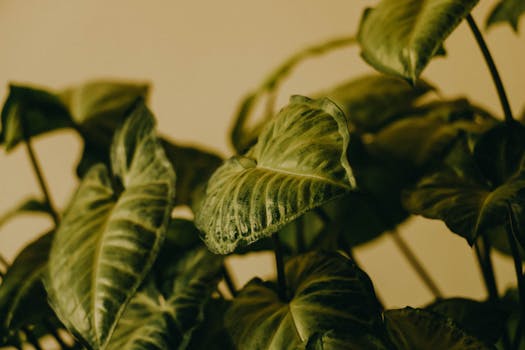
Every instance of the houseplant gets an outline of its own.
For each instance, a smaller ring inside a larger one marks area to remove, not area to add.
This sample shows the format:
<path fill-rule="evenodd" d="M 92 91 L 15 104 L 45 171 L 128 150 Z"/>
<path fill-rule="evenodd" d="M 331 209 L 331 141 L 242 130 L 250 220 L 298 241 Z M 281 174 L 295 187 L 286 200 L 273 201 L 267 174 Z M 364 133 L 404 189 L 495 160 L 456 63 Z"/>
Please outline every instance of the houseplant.
<path fill-rule="evenodd" d="M 503 348 L 518 346 L 520 309 L 515 306 L 520 292 L 512 291 L 504 298 L 496 294 L 490 260 L 490 247 L 512 252 L 519 268 L 521 232 L 521 191 L 522 127 L 513 117 L 499 82 L 505 123 L 466 100 L 422 100 L 434 86 L 417 78 L 430 59 L 439 52 L 446 35 L 465 17 L 475 31 L 476 25 L 468 15 L 476 1 L 382 2 L 364 16 L 358 39 L 365 59 L 378 69 L 413 82 L 413 88 L 398 78 L 380 75 L 367 76 L 311 97 L 292 97 L 290 104 L 274 116 L 270 98 L 268 117 L 254 127 L 247 126 L 251 108 L 262 93 L 273 94 L 281 79 L 303 55 L 292 58 L 242 103 L 231 138 L 238 155 L 224 162 L 212 153 L 177 145 L 155 135 L 153 118 L 143 102 L 147 88 L 141 84 L 90 83 L 74 89 L 50 93 L 42 90 L 13 85 L 2 113 L 2 141 L 7 151 L 21 143 L 31 152 L 31 137 L 62 127 L 75 128 L 85 141 L 85 151 L 77 170 L 82 183 L 65 213 L 57 214 L 50 199 L 26 201 L 19 209 L 49 212 L 58 228 L 29 245 L 8 270 L 0 289 L 5 341 L 16 346 L 26 340 L 37 346 L 40 335 L 55 332 L 64 325 L 79 340 L 75 346 L 93 348 L 170 348 L 233 347 L 230 340 L 239 348 L 490 348 L 497 340 Z M 421 309 L 383 310 L 368 278 L 351 257 L 351 248 L 394 228 L 408 216 L 407 211 L 442 220 L 477 249 L 491 299 L 485 303 L 462 299 L 442 300 Z M 275 244 L 278 273 L 277 283 L 254 280 L 238 292 L 232 286 L 233 302 L 214 291 L 221 274 L 228 280 L 221 257 L 207 252 L 198 239 L 199 234 L 193 222 L 169 217 L 173 205 L 189 204 L 196 214 L 195 223 L 210 250 L 224 254 L 267 249 Z M 306 55 L 355 42 L 350 37 L 306 50 Z M 518 6 L 520 2 L 504 1 L 495 11 L 492 20 L 518 13 L 504 11 L 507 6 Z M 522 285 L 522 271 L 516 280 Z"/>

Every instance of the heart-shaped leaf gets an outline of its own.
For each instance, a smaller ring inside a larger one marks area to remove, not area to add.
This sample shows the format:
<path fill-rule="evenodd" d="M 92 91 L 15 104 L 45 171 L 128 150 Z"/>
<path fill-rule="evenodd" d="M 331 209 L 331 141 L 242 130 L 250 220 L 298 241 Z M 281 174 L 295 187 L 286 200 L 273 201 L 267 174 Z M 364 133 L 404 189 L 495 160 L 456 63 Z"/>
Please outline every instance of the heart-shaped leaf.
<path fill-rule="evenodd" d="M 14 85 L 9 85 L 9 95 L 2 109 L 1 116 L 0 145 L 3 144 L 7 152 L 10 151 L 20 142 L 25 139 L 62 128 L 71 127 L 73 124 L 67 109 L 55 94 L 39 89 L 30 87 Z"/>
<path fill-rule="evenodd" d="M 56 233 L 52 248 L 46 285 L 53 307 L 68 329 L 95 349 L 104 349 L 126 305 L 144 279 L 158 253 L 170 217 L 174 192 L 175 174 L 155 134 L 153 115 L 140 103 L 115 137 L 111 154 L 113 177 L 104 165 L 97 165 L 88 172 L 71 202 Z"/>
<path fill-rule="evenodd" d="M 382 72 L 395 75 L 415 82 L 432 57 L 436 55 L 446 38 L 469 13 L 479 0 L 382 0 L 375 8 L 366 10 L 361 20 L 358 36 L 362 51 L 363 58 L 376 69 Z"/>
<path fill-rule="evenodd" d="M 490 13 L 487 19 L 486 26 L 490 27 L 498 23 L 502 23 L 508 22 L 511 26 L 515 32 L 518 32 L 518 28 L 520 16 L 525 12 L 525 2 L 522 0 L 502 0 L 496 4 Z"/>
<path fill-rule="evenodd" d="M 391 340 L 399 350 L 441 350 L 445 349 L 450 350 L 475 350 L 496 349 L 484 343 L 461 329 L 451 320 L 439 315 L 425 310 L 415 309 L 408 307 L 404 309 L 389 310 L 384 313 L 384 318 L 387 331 Z"/>
<path fill-rule="evenodd" d="M 25 213 L 38 213 L 51 214 L 48 205 L 43 200 L 33 198 L 29 198 L 24 200 L 8 211 L 0 216 L 0 227 L 16 216 Z"/>
<path fill-rule="evenodd" d="M 218 283 L 222 266 L 222 257 L 209 253 L 204 247 L 200 247 L 178 257 L 172 257 L 171 262 L 156 266 L 154 275 L 156 278 L 148 281 L 131 300 L 121 318 L 107 348 L 123 350 L 140 349 L 162 350 L 167 349 L 185 349 L 193 331 L 199 323 L 203 321 L 205 304 Z"/>
<path fill-rule="evenodd" d="M 237 246 L 249 244 L 261 238 L 269 236 L 305 212 L 314 208 L 351 190 L 355 187 L 354 177 L 346 156 L 349 138 L 345 116 L 333 103 L 326 99 L 313 101 L 304 97 L 296 96 L 263 130 L 256 145 L 244 156 L 234 157 L 226 161 L 214 174 L 209 181 L 205 196 L 196 215 L 196 226 L 205 233 L 205 242 L 212 251 L 223 254 L 231 253 Z"/>
<path fill-rule="evenodd" d="M 295 349 L 316 333 L 323 333 L 330 330 L 350 335 L 359 335 L 369 331 L 373 335 L 381 326 L 381 309 L 377 301 L 370 278 L 349 259 L 337 253 L 326 253 L 313 252 L 293 258 L 286 265 L 285 272 L 291 300 L 281 300 L 278 295 L 275 284 L 255 279 L 250 282 L 239 292 L 226 316 L 226 325 L 238 349 Z"/>

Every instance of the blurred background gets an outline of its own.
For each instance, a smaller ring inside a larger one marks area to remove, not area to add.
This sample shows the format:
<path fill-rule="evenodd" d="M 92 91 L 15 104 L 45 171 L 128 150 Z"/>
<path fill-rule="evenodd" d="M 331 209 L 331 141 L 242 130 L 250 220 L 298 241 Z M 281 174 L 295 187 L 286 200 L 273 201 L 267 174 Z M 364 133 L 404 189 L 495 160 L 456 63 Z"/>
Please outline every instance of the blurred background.
<path fill-rule="evenodd" d="M 116 78 L 151 82 L 150 105 L 157 118 L 160 131 L 175 141 L 206 146 L 228 157 L 232 152 L 227 139 L 232 117 L 241 98 L 257 86 L 279 63 L 302 48 L 325 40 L 355 34 L 363 8 L 374 5 L 375 1 L 355 0 L 287 0 L 158 1 L 116 0 L 110 1 L 0 0 L 0 96 L 5 99 L 9 81 L 57 89 L 95 78 Z M 413 218 L 400 227 L 401 233 L 431 273 L 446 296 L 467 296 L 480 299 L 485 296 L 480 273 L 472 251 L 463 238 L 449 233 L 441 222 Z M 467 26 L 463 23 L 446 42 L 447 57 L 434 60 L 425 72 L 424 77 L 439 87 L 442 95 L 449 97 L 466 96 L 501 116 L 498 99 L 480 52 Z M 378 293 L 389 307 L 418 306 L 433 300 L 431 295 L 417 277 L 388 236 L 356 249 L 356 257 L 371 277 Z M 309 60 L 300 66 L 283 86 L 277 105 L 284 105 L 291 94 L 308 94 L 322 90 L 342 81 L 373 71 L 360 58 L 356 47 L 336 51 L 319 59 Z M 56 204 L 62 209 L 78 183 L 73 169 L 81 151 L 79 139 L 70 131 L 62 131 L 35 139 L 34 144 Z M 525 32 L 517 37 L 508 25 L 500 25 L 484 33 L 504 81 L 515 115 L 523 110 L 525 99 Z M 39 189 L 23 146 L 10 153 L 0 152 L 0 214 L 29 195 L 40 196 Z M 53 222 L 42 216 L 21 216 L 0 228 L 0 252 L 11 261 L 25 244 L 51 227 Z M 255 275 L 269 276 L 274 273 L 273 257 L 268 254 L 229 259 L 237 284 L 241 286 Z M 495 267 L 499 286 L 502 291 L 515 279 L 511 259 L 495 254 Z M 474 16 L 481 27 L 495 1 L 483 0 L 475 10 Z"/>

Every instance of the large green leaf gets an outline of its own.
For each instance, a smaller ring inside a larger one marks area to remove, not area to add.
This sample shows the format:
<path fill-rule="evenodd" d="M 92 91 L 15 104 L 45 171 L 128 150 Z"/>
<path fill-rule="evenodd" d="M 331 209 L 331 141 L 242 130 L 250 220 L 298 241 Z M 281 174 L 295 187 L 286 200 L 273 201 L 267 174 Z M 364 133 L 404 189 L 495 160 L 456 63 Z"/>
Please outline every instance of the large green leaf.
<path fill-rule="evenodd" d="M 51 214 L 48 205 L 44 201 L 37 199 L 33 198 L 29 198 L 22 201 L 2 215 L 0 217 L 0 227 L 16 216 L 25 213 L 38 213 Z"/>
<path fill-rule="evenodd" d="M 441 350 L 445 349 L 450 350 L 473 350 L 496 349 L 486 344 L 462 330 L 451 320 L 437 314 L 425 310 L 413 309 L 408 307 L 404 309 L 389 310 L 384 313 L 384 317 L 386 328 L 391 340 L 399 350 Z"/>
<path fill-rule="evenodd" d="M 31 87 L 15 85 L 10 85 L 8 97 L 2 109 L 1 116 L 0 144 L 4 144 L 6 151 L 10 151 L 20 142 L 25 139 L 58 129 L 72 126 L 73 124 L 67 109 L 61 102 L 59 98 L 53 93 Z"/>
<path fill-rule="evenodd" d="M 515 138 L 506 136 L 507 126 L 501 125 L 492 129 L 480 138 L 473 155 L 465 141 L 458 142 L 449 156 L 447 163 L 444 168 L 423 178 L 414 189 L 407 193 L 404 202 L 409 211 L 431 218 L 443 220 L 452 231 L 466 238 L 469 244 L 473 244 L 477 236 L 487 230 L 504 225 L 509 203 L 518 210 L 519 226 L 523 226 L 525 203 L 523 193 L 525 189 L 525 169 L 523 160 L 515 163 L 518 156 L 516 152 L 520 152 L 523 157 L 523 151 L 515 150 L 508 152 L 508 141 Z M 511 133 L 521 133 L 525 137 L 525 131 L 517 129 Z M 490 144 L 495 153 L 486 151 Z M 520 241 L 525 242 L 521 235 Z M 497 156 L 498 152 L 504 152 Z"/>
<path fill-rule="evenodd" d="M 525 2 L 522 0 L 502 0 L 496 4 L 490 13 L 487 19 L 486 23 L 487 27 L 493 26 L 495 24 L 503 22 L 508 22 L 511 26 L 515 32 L 518 32 L 518 28 L 520 16 L 525 12 Z"/>
<path fill-rule="evenodd" d="M 340 106 L 346 114 L 352 127 L 362 132 L 372 132 L 383 126 L 396 117 L 401 116 L 412 108 L 417 99 L 435 88 L 424 81 L 419 81 L 414 87 L 401 79 L 394 77 L 376 74 L 373 74 L 354 79 L 318 95 L 328 97 Z"/>
<path fill-rule="evenodd" d="M 385 350 L 390 349 L 385 343 L 385 341 L 374 335 L 368 334 L 355 335 L 351 336 L 344 334 L 336 334 L 332 331 L 321 334 L 316 334 L 310 338 L 304 350 Z"/>
<path fill-rule="evenodd" d="M 104 349 L 124 308 L 139 286 L 153 263 L 162 242 L 171 212 L 174 193 L 175 174 L 155 134 L 153 115 L 140 103 L 114 138 L 111 155 L 113 175 L 102 165 L 95 166 L 88 172 L 69 206 L 57 231 L 51 252 L 46 286 L 53 306 L 59 317 L 71 331 L 95 349 Z"/>
<path fill-rule="evenodd" d="M 224 254 L 232 252 L 237 246 L 249 244 L 261 238 L 269 236 L 291 221 L 307 211 L 341 195 L 353 189 L 356 185 L 346 155 L 349 139 L 349 135 L 344 115 L 332 102 L 326 99 L 315 101 L 296 95 L 287 106 L 263 130 L 256 145 L 243 156 L 236 156 L 226 161 L 214 174 L 208 183 L 205 197 L 199 207 L 196 217 L 197 227 L 205 232 L 205 242 L 212 251 Z"/>
<path fill-rule="evenodd" d="M 360 335 L 367 331 L 373 334 L 381 327 L 381 309 L 376 299 L 371 281 L 351 260 L 337 253 L 326 253 L 313 252 L 294 258 L 287 263 L 285 270 L 290 300 L 281 300 L 278 295 L 275 284 L 254 279 L 241 290 L 226 315 L 226 325 L 238 349 L 295 349 L 316 333 L 322 333 L 332 330 L 338 333 L 350 335 Z"/>
<path fill-rule="evenodd" d="M 172 257 L 171 262 L 156 266 L 154 273 L 155 278 L 148 281 L 131 300 L 120 320 L 107 348 L 112 349 L 127 350 L 134 349 L 138 350 L 149 349 L 163 350 L 168 349 L 184 349 L 190 340 L 192 332 L 204 317 L 204 306 L 219 281 L 222 265 L 222 258 L 209 252 L 202 246 L 183 255 Z"/>
<path fill-rule="evenodd" d="M 509 315 L 502 303 L 489 301 L 483 302 L 462 298 L 452 298 L 439 300 L 424 308 L 442 315 L 451 319 L 461 328 L 470 334 L 490 344 L 496 343 L 503 333 L 507 319 Z"/>
<path fill-rule="evenodd" d="M 362 50 L 362 57 L 376 69 L 382 72 L 395 75 L 415 82 L 432 57 L 437 53 L 446 38 L 469 13 L 479 0 L 382 0 L 375 8 L 366 10 L 362 18 L 359 30 L 358 37 Z"/>

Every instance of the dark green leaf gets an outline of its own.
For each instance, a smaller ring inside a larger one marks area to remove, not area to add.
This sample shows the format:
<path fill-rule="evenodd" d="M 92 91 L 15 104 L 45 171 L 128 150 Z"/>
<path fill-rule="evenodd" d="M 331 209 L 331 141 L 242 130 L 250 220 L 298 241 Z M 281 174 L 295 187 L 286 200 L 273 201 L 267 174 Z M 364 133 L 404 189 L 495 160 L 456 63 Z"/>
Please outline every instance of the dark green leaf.
<path fill-rule="evenodd" d="M 49 214 L 50 212 L 49 208 L 44 201 L 33 198 L 29 198 L 21 202 L 7 212 L 0 216 L 0 227 L 10 220 L 14 217 L 21 214 L 26 213 L 40 213 Z"/>
<path fill-rule="evenodd" d="M 509 335 L 511 343 L 515 343 L 516 339 L 518 327 L 520 325 L 521 309 L 519 297 L 519 293 L 518 289 L 514 287 L 515 288 L 509 288 L 502 299 L 502 301 L 506 309 L 510 314 L 510 316 L 507 320 L 505 327 Z M 525 333 L 522 329 L 521 334 L 521 339 L 519 348 L 516 350 L 525 350 Z M 500 341 L 498 344 L 498 349 L 504 349 Z"/>
<path fill-rule="evenodd" d="M 68 329 L 95 349 L 104 349 L 126 305 L 141 283 L 156 257 L 169 221 L 174 193 L 175 174 L 155 134 L 153 115 L 140 103 L 116 135 L 112 147 L 111 159 L 113 176 L 109 174 L 105 166 L 99 165 L 92 168 L 85 177 L 70 204 L 56 233 L 50 256 L 49 272 L 45 282 L 53 307 Z"/>
<path fill-rule="evenodd" d="M 204 313 L 204 306 L 219 281 L 222 264 L 222 258 L 208 252 L 203 246 L 187 253 L 183 256 L 172 256 L 172 261 L 162 266 L 156 265 L 155 274 L 159 274 L 162 286 L 156 284 L 153 280 L 149 280 L 132 299 L 124 312 L 108 345 L 107 349 L 130 350 L 148 349 L 146 350 L 185 349 L 193 331 L 198 324 L 203 321 Z"/>
<path fill-rule="evenodd" d="M 373 9 L 366 9 L 362 18 L 357 39 L 361 45 L 363 58 L 376 69 L 382 72 L 395 75 L 415 82 L 432 57 L 436 55 L 446 38 L 469 13 L 479 0 L 383 0 Z"/>
<path fill-rule="evenodd" d="M 222 163 L 222 158 L 211 152 L 195 147 L 178 145 L 162 139 L 162 143 L 168 158 L 171 162 L 177 175 L 176 192 L 177 193 L 175 201 L 177 205 L 192 205 L 194 193 L 199 187 L 205 185 L 207 181 L 213 173 Z"/>
<path fill-rule="evenodd" d="M 193 350 L 234 350 L 235 348 L 231 339 L 225 328 L 224 321 L 224 316 L 231 304 L 231 302 L 223 299 L 211 299 L 206 306 L 204 312 L 204 321 L 193 333 L 188 349 Z"/>
<path fill-rule="evenodd" d="M 244 156 L 234 157 L 226 161 L 214 174 L 208 183 L 205 197 L 196 215 L 196 226 L 205 233 L 205 242 L 212 251 L 224 254 L 232 252 L 236 247 L 252 243 L 275 232 L 304 213 L 352 190 L 356 184 L 346 155 L 349 139 L 349 135 L 345 117 L 335 104 L 326 99 L 314 101 L 301 96 L 294 96 L 289 106 L 285 107 L 263 130 L 256 145 Z"/>
<path fill-rule="evenodd" d="M 399 350 L 441 350 L 445 349 L 450 350 L 473 350 L 496 349 L 493 347 L 485 344 L 458 327 L 453 321 L 437 314 L 424 310 L 414 309 L 409 308 L 394 310 L 389 310 L 384 313 L 384 318 L 387 331 L 391 340 Z"/>
<path fill-rule="evenodd" d="M 344 334 L 335 334 L 332 330 L 323 334 L 316 334 L 310 338 L 304 350 L 386 350 L 390 348 L 378 337 L 370 334 L 355 335 L 351 336 Z"/>
<path fill-rule="evenodd" d="M 332 330 L 337 333 L 352 335 L 360 335 L 367 331 L 373 334 L 381 327 L 381 309 L 377 301 L 370 278 L 350 260 L 337 253 L 326 253 L 313 252 L 293 258 L 286 265 L 286 277 L 289 290 L 290 300 L 286 301 L 280 299 L 274 283 L 254 279 L 245 286 L 234 300 L 226 316 L 226 326 L 238 349 L 295 349 L 316 333 L 322 333 Z"/>
<path fill-rule="evenodd" d="M 340 106 L 347 116 L 352 127 L 361 132 L 372 132 L 383 126 L 396 117 L 410 110 L 416 100 L 435 88 L 424 81 L 419 81 L 414 87 L 401 79 L 389 76 L 373 74 L 364 76 L 350 81 L 318 95 L 328 97 Z"/>
<path fill-rule="evenodd" d="M 2 109 L 1 116 L 0 144 L 4 144 L 6 151 L 10 151 L 20 142 L 28 138 L 59 129 L 73 126 L 68 111 L 55 94 L 40 89 L 24 86 L 10 85 L 8 97 Z"/>
<path fill-rule="evenodd" d="M 502 0 L 494 6 L 487 19 L 486 26 L 490 27 L 495 24 L 503 22 L 508 22 L 511 26 L 515 32 L 518 32 L 518 28 L 520 16 L 525 12 L 525 2 L 522 0 Z"/>
<path fill-rule="evenodd" d="M 461 298 L 451 298 L 437 301 L 425 307 L 425 309 L 432 311 L 451 319 L 462 329 L 468 333 L 489 344 L 494 344 L 502 336 L 508 316 L 508 313 L 501 303 L 491 302 L 480 302 L 469 299 Z"/>

